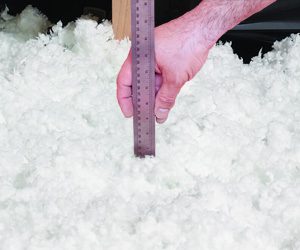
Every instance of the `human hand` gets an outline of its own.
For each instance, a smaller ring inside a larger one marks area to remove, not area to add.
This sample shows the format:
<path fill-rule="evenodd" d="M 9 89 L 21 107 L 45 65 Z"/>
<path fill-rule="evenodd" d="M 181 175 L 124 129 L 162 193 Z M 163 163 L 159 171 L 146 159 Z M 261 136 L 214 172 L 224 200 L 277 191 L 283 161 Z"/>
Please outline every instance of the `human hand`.
<path fill-rule="evenodd" d="M 209 49 L 209 45 L 205 44 L 195 46 L 193 42 L 193 37 L 189 37 L 190 33 L 185 33 L 183 23 L 179 23 L 178 19 L 155 28 L 155 43 L 156 65 L 155 69 L 156 73 L 156 87 L 157 91 L 155 106 L 155 113 L 157 122 L 162 123 L 166 121 L 169 113 L 175 104 L 175 100 L 180 90 L 185 83 L 193 78 L 203 65 L 207 57 Z M 130 52 L 120 71 L 117 81 L 118 86 L 117 93 L 119 104 L 123 113 L 127 117 L 131 117 L 133 114 L 132 93 L 131 58 L 131 52 Z"/>
<path fill-rule="evenodd" d="M 251 0 L 247 1 L 209 0 L 203 0 L 200 5 L 190 12 L 179 18 L 160 26 L 155 29 L 156 87 L 158 91 L 156 96 L 155 107 L 155 113 L 157 122 L 162 123 L 166 121 L 170 111 L 173 107 L 177 96 L 181 89 L 187 81 L 191 80 L 202 67 L 206 60 L 210 49 L 213 46 L 220 36 L 243 20 L 267 6 L 276 0 Z M 119 73 L 117 80 L 117 98 L 122 111 L 125 117 L 133 117 L 132 91 L 132 83 L 131 68 L 132 64 L 130 52 Z"/>

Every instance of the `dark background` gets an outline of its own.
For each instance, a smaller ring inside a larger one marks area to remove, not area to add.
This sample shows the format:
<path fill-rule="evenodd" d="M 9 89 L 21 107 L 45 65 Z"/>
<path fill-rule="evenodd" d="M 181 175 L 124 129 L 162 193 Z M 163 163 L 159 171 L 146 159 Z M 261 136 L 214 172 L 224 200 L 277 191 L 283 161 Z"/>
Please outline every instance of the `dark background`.
<path fill-rule="evenodd" d="M 0 7 L 3 9 L 6 4 L 9 8 L 11 14 L 16 14 L 21 12 L 26 6 L 30 4 L 36 7 L 42 12 L 54 23 L 60 20 L 65 24 L 81 16 L 88 7 L 92 7 L 97 9 L 101 9 L 100 13 L 102 18 L 111 19 L 112 11 L 111 0 L 24 0 L 0 0 Z M 292 33 L 296 33 L 300 32 L 300 26 L 298 30 L 289 30 L 288 27 L 284 30 L 267 30 L 261 31 L 257 30 L 247 31 L 230 31 L 221 38 L 222 41 L 232 41 L 235 52 L 244 58 L 244 62 L 249 62 L 252 57 L 258 54 L 260 48 L 265 52 L 270 50 L 274 41 L 282 39 Z M 276 21 L 285 22 L 293 20 L 300 20 L 300 0 L 278 0 L 276 3 L 245 21 L 244 23 L 251 23 L 269 21 Z M 156 25 L 162 24 L 183 14 L 198 5 L 201 0 L 156 0 Z"/>

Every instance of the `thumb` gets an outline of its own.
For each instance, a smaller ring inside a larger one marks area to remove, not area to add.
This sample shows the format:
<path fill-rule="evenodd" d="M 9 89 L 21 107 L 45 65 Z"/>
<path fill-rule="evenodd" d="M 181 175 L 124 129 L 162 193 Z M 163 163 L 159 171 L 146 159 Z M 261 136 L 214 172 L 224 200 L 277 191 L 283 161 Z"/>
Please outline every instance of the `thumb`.
<path fill-rule="evenodd" d="M 176 84 L 172 84 L 165 82 L 163 82 L 163 83 L 157 94 L 156 99 L 155 105 L 155 109 L 156 121 L 159 123 L 164 123 L 167 119 L 170 111 L 173 107 L 175 103 L 176 98 L 180 90 L 180 87 Z"/>

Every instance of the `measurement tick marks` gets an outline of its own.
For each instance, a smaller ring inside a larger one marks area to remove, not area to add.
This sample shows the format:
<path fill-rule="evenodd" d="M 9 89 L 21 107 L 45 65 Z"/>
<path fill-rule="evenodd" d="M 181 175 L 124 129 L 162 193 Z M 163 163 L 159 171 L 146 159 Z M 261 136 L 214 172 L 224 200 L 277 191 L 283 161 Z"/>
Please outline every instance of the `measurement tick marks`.
<path fill-rule="evenodd" d="M 133 84 L 132 88 L 133 94 L 134 118 L 134 151 L 136 156 L 140 157 L 144 157 L 147 155 L 155 155 L 155 116 L 154 112 L 155 96 L 155 62 L 154 39 L 154 0 L 131 0 L 131 8 L 132 22 L 131 26 L 132 34 L 132 74 Z"/>

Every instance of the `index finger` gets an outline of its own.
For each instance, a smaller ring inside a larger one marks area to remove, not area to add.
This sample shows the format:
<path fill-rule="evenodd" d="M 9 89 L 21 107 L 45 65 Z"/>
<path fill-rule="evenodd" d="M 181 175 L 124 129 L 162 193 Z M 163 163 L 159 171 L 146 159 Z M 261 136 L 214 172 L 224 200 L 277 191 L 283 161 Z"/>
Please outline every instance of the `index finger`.
<path fill-rule="evenodd" d="M 133 112 L 132 93 L 132 62 L 131 51 L 130 51 L 128 56 L 123 65 L 119 73 L 117 80 L 117 97 L 119 105 L 124 115 L 124 116 L 128 118 L 133 116 Z"/>

